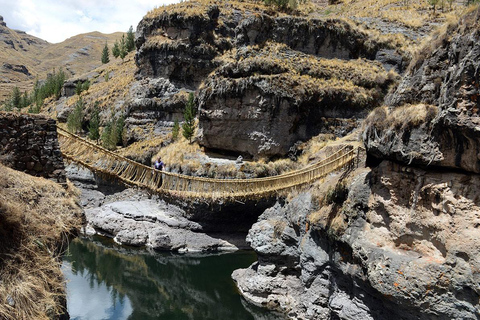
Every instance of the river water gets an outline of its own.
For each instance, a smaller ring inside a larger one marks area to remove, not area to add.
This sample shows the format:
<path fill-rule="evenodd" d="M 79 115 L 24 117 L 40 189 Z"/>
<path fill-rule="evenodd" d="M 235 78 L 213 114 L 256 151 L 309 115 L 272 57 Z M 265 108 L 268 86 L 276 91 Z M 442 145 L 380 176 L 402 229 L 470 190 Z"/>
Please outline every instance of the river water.
<path fill-rule="evenodd" d="M 100 237 L 91 239 L 76 239 L 71 244 L 64 260 L 63 269 L 67 282 L 67 307 L 72 320 L 135 319 L 143 320 L 154 319 L 170 320 L 185 319 L 225 319 L 229 320 L 252 319 L 278 319 L 276 316 L 262 309 L 247 304 L 238 293 L 230 276 L 233 270 L 246 267 L 256 260 L 255 252 L 241 251 L 226 254 L 204 255 L 161 253 L 152 254 L 145 251 L 121 247 L 106 239 Z"/>

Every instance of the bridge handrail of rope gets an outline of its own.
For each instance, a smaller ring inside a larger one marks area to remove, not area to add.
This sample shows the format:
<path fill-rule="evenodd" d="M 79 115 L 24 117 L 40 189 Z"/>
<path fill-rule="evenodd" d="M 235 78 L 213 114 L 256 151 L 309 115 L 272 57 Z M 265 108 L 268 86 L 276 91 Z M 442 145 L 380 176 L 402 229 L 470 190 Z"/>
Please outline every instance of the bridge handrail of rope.
<path fill-rule="evenodd" d="M 128 184 L 148 188 L 156 192 L 165 192 L 187 196 L 213 198 L 259 196 L 264 194 L 296 187 L 313 181 L 322 177 L 351 163 L 356 157 L 356 148 L 347 145 L 324 159 L 298 170 L 280 175 L 268 177 L 247 179 L 220 179 L 197 177 L 162 171 L 158 171 L 108 150 L 61 128 L 57 126 L 61 142 L 61 149 L 65 158 L 78 163 L 97 172 L 114 176 Z"/>

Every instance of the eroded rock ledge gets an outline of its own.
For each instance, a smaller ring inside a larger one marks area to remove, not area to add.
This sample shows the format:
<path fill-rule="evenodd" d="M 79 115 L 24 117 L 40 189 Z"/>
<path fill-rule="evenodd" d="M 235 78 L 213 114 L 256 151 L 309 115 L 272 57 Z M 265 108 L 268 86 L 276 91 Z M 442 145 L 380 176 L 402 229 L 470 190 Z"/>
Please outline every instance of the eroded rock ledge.
<path fill-rule="evenodd" d="M 480 19 L 480 10 L 478 8 L 461 18 L 459 23 L 449 26 L 445 32 L 437 35 L 432 42 L 423 49 L 416 60 L 412 62 L 405 76 L 394 92 L 386 97 L 386 102 L 392 113 L 402 109 L 411 110 L 395 121 L 381 111 L 373 115 L 367 123 L 364 139 L 368 152 L 379 159 L 387 159 L 425 166 L 431 165 L 480 173 Z M 430 105 L 438 109 L 433 113 L 423 113 L 424 105 Z M 418 118 L 408 125 L 392 126 L 393 122 L 406 122 Z"/>
<path fill-rule="evenodd" d="M 319 207 L 318 198 L 309 193 L 301 194 L 285 204 L 278 204 L 264 213 L 250 231 L 247 239 L 258 255 L 258 261 L 249 268 L 235 271 L 233 277 L 245 298 L 253 303 L 284 312 L 292 318 L 315 319 L 476 319 L 480 313 L 480 268 L 480 218 L 480 177 L 457 173 L 443 173 L 421 170 L 384 161 L 378 168 L 354 173 L 346 200 L 342 203 L 324 203 Z"/>

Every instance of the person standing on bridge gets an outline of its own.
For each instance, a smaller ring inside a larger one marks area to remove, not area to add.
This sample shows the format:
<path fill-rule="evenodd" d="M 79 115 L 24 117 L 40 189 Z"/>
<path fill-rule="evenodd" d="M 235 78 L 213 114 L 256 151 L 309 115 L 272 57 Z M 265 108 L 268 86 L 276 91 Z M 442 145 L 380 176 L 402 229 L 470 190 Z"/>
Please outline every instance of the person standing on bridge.
<path fill-rule="evenodd" d="M 154 169 L 161 171 L 163 171 L 164 165 L 163 160 L 162 162 L 161 157 L 157 157 L 159 158 L 154 162 Z M 160 175 L 160 179 L 158 187 L 161 187 L 162 185 L 163 180 L 161 176 Z"/>
<path fill-rule="evenodd" d="M 155 162 L 154 164 L 154 168 L 157 170 L 162 171 L 164 166 L 164 164 L 162 160 L 161 161 L 161 157 L 159 157 Z"/>

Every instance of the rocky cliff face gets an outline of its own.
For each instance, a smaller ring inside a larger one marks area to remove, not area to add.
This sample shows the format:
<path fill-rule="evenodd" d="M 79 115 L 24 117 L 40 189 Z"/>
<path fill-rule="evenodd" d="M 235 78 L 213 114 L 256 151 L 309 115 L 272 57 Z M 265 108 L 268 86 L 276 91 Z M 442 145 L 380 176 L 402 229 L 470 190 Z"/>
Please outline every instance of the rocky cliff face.
<path fill-rule="evenodd" d="M 435 173 L 400 165 L 386 161 L 373 170 L 363 169 L 352 174 L 352 179 L 347 185 L 348 195 L 332 196 L 332 188 L 321 201 L 310 193 L 304 193 L 283 204 L 278 204 L 264 213 L 250 231 L 247 239 L 259 256 L 258 261 L 249 268 L 235 271 L 233 277 L 245 298 L 253 303 L 286 313 L 293 319 L 475 319 L 480 315 L 479 239 L 480 210 L 478 192 L 480 185 L 480 177 L 457 173 Z M 320 185 L 319 190 L 327 187 Z"/>
<path fill-rule="evenodd" d="M 409 105 L 426 104 L 439 108 L 436 114 L 429 113 L 431 117 L 419 119 L 410 126 L 405 126 L 399 130 L 390 130 L 394 121 L 391 116 L 385 121 L 376 121 L 387 116 L 378 113 L 368 121 L 364 141 L 371 155 L 376 157 L 409 162 L 421 165 L 434 165 L 480 173 L 480 119 L 479 115 L 480 105 L 480 37 L 479 10 L 478 8 L 461 19 L 458 24 L 452 25 L 443 33 L 438 35 L 433 42 L 422 51 L 416 61 L 411 64 L 407 73 L 395 91 L 385 99 L 392 112 L 398 112 L 399 108 L 413 108 Z M 418 113 L 424 107 L 416 107 Z"/>
<path fill-rule="evenodd" d="M 478 9 L 469 13 L 443 35 L 412 64 L 397 89 L 386 98 L 388 106 L 377 109 L 367 119 L 363 137 L 366 147 L 369 167 L 342 176 L 342 182 L 327 181 L 266 211 L 250 231 L 247 239 L 259 256 L 258 262 L 247 269 L 234 271 L 233 277 L 242 293 L 250 302 L 284 312 L 292 318 L 318 319 L 477 319 L 480 315 L 479 231 L 480 207 L 478 166 L 479 162 L 478 88 L 479 74 L 478 22 L 480 14 Z"/>
<path fill-rule="evenodd" d="M 309 19 L 273 13 L 267 8 L 252 4 L 230 2 L 219 4 L 184 3 L 149 13 L 139 24 L 136 33 L 138 76 L 151 85 L 158 84 L 154 94 L 133 100 L 129 109 L 134 119 L 139 109 L 150 114 L 149 118 L 155 119 L 155 129 L 181 117 L 183 103 L 166 112 L 159 112 L 170 100 L 185 101 L 185 91 L 196 91 L 199 110 L 199 122 L 198 141 L 203 147 L 256 157 L 285 155 L 290 147 L 298 140 L 304 140 L 325 131 L 343 134 L 350 129 L 341 119 L 365 117 L 365 109 L 378 105 L 395 76 L 386 72 L 393 66 L 374 61 L 376 57 L 384 57 L 387 51 L 398 70 L 403 68 L 401 56 L 390 49 L 386 43 L 376 42 L 343 20 L 327 20 Z M 331 118 L 340 118 L 338 125 L 331 128 Z M 355 71 L 362 64 L 362 72 Z"/>

